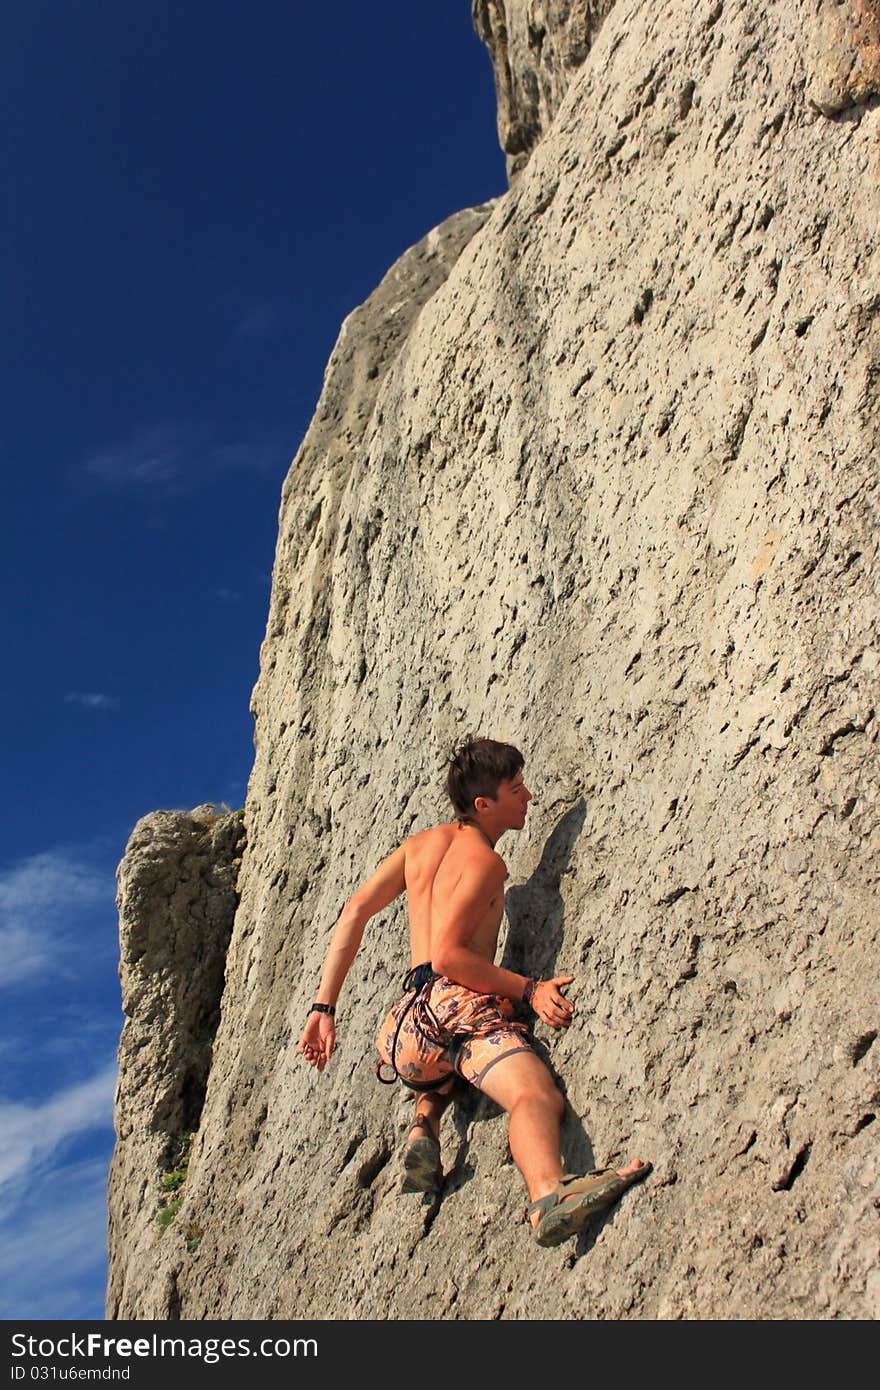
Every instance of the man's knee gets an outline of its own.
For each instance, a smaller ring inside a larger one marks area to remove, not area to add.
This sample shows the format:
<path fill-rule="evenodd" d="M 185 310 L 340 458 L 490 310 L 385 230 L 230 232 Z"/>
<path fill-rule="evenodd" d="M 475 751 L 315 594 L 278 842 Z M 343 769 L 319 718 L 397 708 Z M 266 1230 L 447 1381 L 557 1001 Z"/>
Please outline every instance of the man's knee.
<path fill-rule="evenodd" d="M 565 1109 L 565 1100 L 559 1088 L 553 1080 L 549 1076 L 546 1091 L 548 1106 L 551 1107 L 557 1119 L 562 1120 Z"/>
<path fill-rule="evenodd" d="M 529 1077 L 523 1084 L 514 1099 L 514 1105 L 525 1104 L 531 1105 L 540 1104 L 561 1121 L 564 1114 L 565 1102 L 563 1095 L 549 1072 Z"/>
<path fill-rule="evenodd" d="M 562 1117 L 565 1103 L 552 1075 L 544 1062 L 531 1050 L 523 1049 L 504 1058 L 489 1067 L 480 1079 L 479 1089 L 510 1113 L 524 1102 L 531 1106 L 540 1105 L 547 1113 Z"/>

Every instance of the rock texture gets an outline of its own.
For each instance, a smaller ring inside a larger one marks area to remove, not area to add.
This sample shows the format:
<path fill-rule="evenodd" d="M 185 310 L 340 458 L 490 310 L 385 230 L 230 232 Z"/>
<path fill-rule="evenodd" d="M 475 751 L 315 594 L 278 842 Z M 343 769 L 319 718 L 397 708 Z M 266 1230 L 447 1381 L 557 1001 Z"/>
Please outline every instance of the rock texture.
<path fill-rule="evenodd" d="M 236 883 L 244 842 L 243 819 L 205 804 L 189 813 L 156 812 L 136 823 L 119 870 L 117 902 L 122 926 L 120 972 L 125 1023 L 121 1039 L 115 1116 L 117 1139 L 110 1175 L 110 1264 L 107 1298 L 108 1316 L 113 1316 L 122 1290 L 138 1273 L 141 1258 L 150 1260 L 156 1237 L 161 1175 L 172 1167 L 182 1139 L 199 1128 L 219 1016 L 226 955 L 238 900 Z"/>
<path fill-rule="evenodd" d="M 807 96 L 823 114 L 830 116 L 880 95 L 880 0 L 820 0 L 813 5 L 809 35 Z"/>
<path fill-rule="evenodd" d="M 285 485 L 269 622 L 254 699 L 256 758 L 245 812 L 248 836 L 213 1059 L 180 1218 L 166 1234 L 117 1220 L 113 1316 L 439 1318 L 870 1317 L 880 1306 L 877 993 L 877 458 L 880 434 L 880 106 L 858 86 L 830 118 L 809 94 L 818 63 L 804 30 L 818 6 L 750 0 L 617 0 L 511 192 L 493 206 L 454 219 L 405 256 L 339 336 L 315 419 Z M 400 1193 L 396 1156 L 409 1106 L 373 1079 L 372 1038 L 407 962 L 401 909 L 372 922 L 340 1002 L 340 1048 L 321 1077 L 297 1061 L 295 1046 L 337 912 L 357 883 L 401 837 L 445 813 L 438 785 L 442 757 L 454 739 L 474 727 L 522 746 L 535 798 L 526 832 L 501 844 L 511 868 L 505 959 L 576 974 L 576 1022 L 566 1036 L 544 1038 L 569 1100 L 564 1153 L 570 1168 L 634 1152 L 654 1159 L 656 1173 L 574 1243 L 541 1252 L 517 1222 L 524 1201 L 500 1116 L 472 1098 L 447 1117 L 443 1138 L 449 1177 L 439 1203 Z M 122 1111 L 149 1115 L 149 1077 L 136 1100 L 121 1092 Z"/>
<path fill-rule="evenodd" d="M 527 163 L 530 154 L 550 125 L 568 87 L 573 73 L 583 62 L 606 14 L 612 9 L 616 0 L 472 0 L 472 18 L 477 33 L 488 48 L 494 71 L 500 144 L 506 155 L 508 175 L 511 182 Z"/>

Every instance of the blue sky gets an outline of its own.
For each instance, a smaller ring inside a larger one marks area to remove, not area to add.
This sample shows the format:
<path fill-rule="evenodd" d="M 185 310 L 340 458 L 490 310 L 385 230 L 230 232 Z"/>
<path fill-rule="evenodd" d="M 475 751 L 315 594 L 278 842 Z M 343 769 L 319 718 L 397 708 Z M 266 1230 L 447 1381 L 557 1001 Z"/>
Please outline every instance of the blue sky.
<path fill-rule="evenodd" d="M 103 1316 L 106 1172 L 112 1145 L 112 1097 L 120 1026 L 114 871 L 136 819 L 156 808 L 242 803 L 253 756 L 249 701 L 265 626 L 281 484 L 317 401 L 324 367 L 343 317 L 368 295 L 397 256 L 448 215 L 505 190 L 489 58 L 471 29 L 469 0 L 328 0 L 316 7 L 285 0 L 149 0 L 13 0 L 4 10 L 2 176 L 4 204 L 2 472 L 6 521 L 2 565 L 7 663 L 1 688 L 6 816 L 0 871 L 0 1318 L 88 1318 Z"/>

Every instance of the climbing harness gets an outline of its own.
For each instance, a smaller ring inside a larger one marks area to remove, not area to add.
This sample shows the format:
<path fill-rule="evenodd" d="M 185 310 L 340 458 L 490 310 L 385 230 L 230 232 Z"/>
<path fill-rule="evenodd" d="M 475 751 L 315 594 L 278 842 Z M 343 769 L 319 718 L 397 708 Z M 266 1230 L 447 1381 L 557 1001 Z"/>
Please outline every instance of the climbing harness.
<path fill-rule="evenodd" d="M 434 980 L 441 976 L 433 969 L 429 961 L 410 969 L 403 978 L 404 995 L 412 990 L 412 997 L 402 1011 L 396 1027 L 390 1051 L 390 1064 L 380 1061 L 375 1068 L 376 1077 L 383 1084 L 394 1084 L 398 1079 L 408 1088 L 415 1091 L 433 1091 L 444 1082 L 431 1081 L 427 1083 L 409 1081 L 400 1074 L 396 1066 L 396 1051 L 400 1032 L 407 1015 L 417 1002 L 421 1001 L 419 1020 L 415 1025 L 427 1040 L 436 1046 L 452 1048 L 456 1041 L 456 1035 L 442 1026 L 427 1001 L 427 995 Z M 382 1067 L 389 1065 L 394 1075 L 388 1077 L 382 1076 Z M 426 1014 L 435 1036 L 423 1026 Z"/>

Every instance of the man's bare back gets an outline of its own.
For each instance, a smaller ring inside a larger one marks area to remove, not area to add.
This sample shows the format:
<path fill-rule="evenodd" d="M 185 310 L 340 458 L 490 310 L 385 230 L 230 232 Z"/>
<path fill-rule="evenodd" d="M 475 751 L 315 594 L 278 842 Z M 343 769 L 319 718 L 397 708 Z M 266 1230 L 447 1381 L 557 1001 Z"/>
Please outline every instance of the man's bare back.
<path fill-rule="evenodd" d="M 457 889 L 465 874 L 492 874 L 503 861 L 476 827 L 455 822 L 440 825 L 414 835 L 403 844 L 404 870 L 411 941 L 411 962 L 413 966 L 432 960 L 432 945 L 442 932 Z M 487 908 L 473 922 L 473 930 L 469 943 L 471 949 L 490 962 L 494 959 L 504 904 L 503 887 L 492 892 Z"/>

